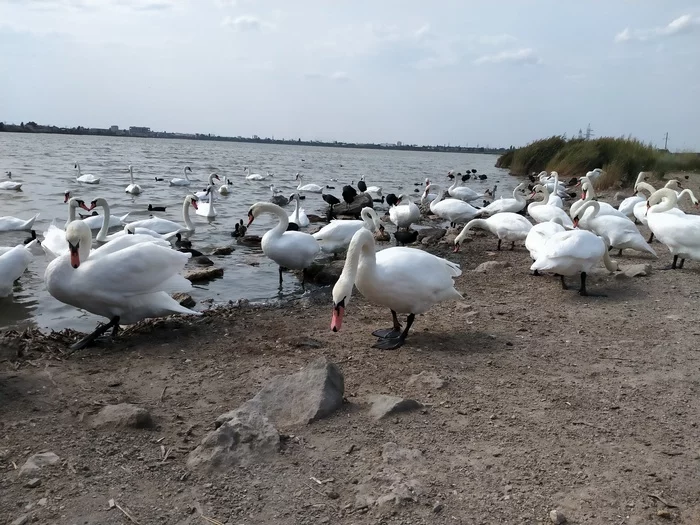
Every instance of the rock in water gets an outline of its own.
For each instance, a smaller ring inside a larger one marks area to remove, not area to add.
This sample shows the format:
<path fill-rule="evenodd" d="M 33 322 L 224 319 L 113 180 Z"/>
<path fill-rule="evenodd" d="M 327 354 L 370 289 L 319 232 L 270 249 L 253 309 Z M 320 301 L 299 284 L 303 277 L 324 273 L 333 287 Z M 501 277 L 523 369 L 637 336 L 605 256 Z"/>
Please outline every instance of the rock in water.
<path fill-rule="evenodd" d="M 333 206 L 333 215 L 347 215 L 355 217 L 359 219 L 361 211 L 364 207 L 368 207 L 373 208 L 373 200 L 370 194 L 362 193 L 356 196 L 350 204 L 342 202 Z"/>
<path fill-rule="evenodd" d="M 234 250 L 234 248 L 230 246 L 226 246 L 228 247 L 220 247 L 215 249 L 212 253 L 212 255 L 217 256 L 221 256 L 230 255 Z"/>
<path fill-rule="evenodd" d="M 338 367 L 324 358 L 319 358 L 300 371 L 290 375 L 274 377 L 261 389 L 255 397 L 242 405 L 240 409 L 259 412 L 269 418 L 276 426 L 291 426 L 305 424 L 328 416 L 342 405 L 344 393 L 344 377 Z M 220 426 L 236 414 L 236 410 L 218 416 L 216 422 Z"/>
<path fill-rule="evenodd" d="M 200 282 L 204 282 L 212 280 L 218 278 L 223 277 L 225 271 L 221 268 L 211 267 L 190 270 L 183 274 L 184 277 L 193 283 Z"/>
<path fill-rule="evenodd" d="M 116 428 L 147 428 L 152 426 L 153 422 L 150 413 L 143 408 L 131 404 L 123 403 L 121 404 L 104 406 L 94 417 L 90 423 L 91 428 L 105 428 L 109 427 Z"/>
<path fill-rule="evenodd" d="M 53 465 L 59 462 L 60 460 L 59 456 L 52 452 L 37 453 L 29 457 L 19 471 L 19 475 L 33 474 L 38 472 L 44 467 Z"/>
<path fill-rule="evenodd" d="M 309 282 L 312 282 L 320 286 L 326 286 L 335 284 L 339 278 L 343 270 L 345 262 L 344 260 L 339 260 L 335 261 L 329 261 L 325 263 L 320 262 L 312 264 L 306 271 L 306 277 Z"/>
<path fill-rule="evenodd" d="M 181 292 L 176 292 L 170 296 L 182 306 L 186 308 L 191 308 L 195 306 L 196 302 L 189 294 Z"/>
<path fill-rule="evenodd" d="M 240 465 L 244 466 L 257 461 L 265 460 L 278 453 L 280 449 L 280 435 L 267 417 L 256 411 L 242 408 L 230 413 L 227 421 L 214 431 L 205 436 L 200 445 L 191 452 L 187 461 L 187 466 L 192 469 L 199 468 L 204 468 L 208 470 L 221 470 Z"/>
<path fill-rule="evenodd" d="M 417 401 L 410 399 L 405 399 L 397 396 L 381 395 L 375 395 L 370 398 L 372 405 L 370 412 L 371 416 L 378 420 L 397 413 L 409 411 L 414 409 L 421 408 L 422 404 Z"/>

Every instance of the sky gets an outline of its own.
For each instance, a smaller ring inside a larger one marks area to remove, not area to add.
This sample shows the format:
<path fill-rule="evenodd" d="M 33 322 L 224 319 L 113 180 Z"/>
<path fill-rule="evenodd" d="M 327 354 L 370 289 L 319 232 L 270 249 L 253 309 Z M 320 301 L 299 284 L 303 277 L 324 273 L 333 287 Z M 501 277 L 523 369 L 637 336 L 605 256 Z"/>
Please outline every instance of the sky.
<path fill-rule="evenodd" d="M 521 145 L 554 134 L 574 135 L 590 123 L 595 136 L 633 136 L 661 147 L 667 131 L 670 150 L 700 150 L 700 5 L 697 1 L 675 0 L 433 0 L 0 0 L 0 122 L 31 121 L 62 126 L 147 126 L 155 130 L 338 141 L 499 146 Z"/>

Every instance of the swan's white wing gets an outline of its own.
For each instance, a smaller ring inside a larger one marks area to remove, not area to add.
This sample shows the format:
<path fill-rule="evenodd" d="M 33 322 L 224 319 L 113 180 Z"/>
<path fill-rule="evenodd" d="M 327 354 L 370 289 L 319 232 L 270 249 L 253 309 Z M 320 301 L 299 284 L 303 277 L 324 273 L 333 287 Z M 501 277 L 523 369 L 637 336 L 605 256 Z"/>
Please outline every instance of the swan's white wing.
<path fill-rule="evenodd" d="M 171 249 L 170 243 L 166 240 L 158 239 L 150 235 L 140 234 L 127 234 L 113 239 L 96 249 L 91 251 L 89 258 L 89 260 L 96 260 L 105 256 L 135 245 L 143 243 L 151 243 Z"/>
<path fill-rule="evenodd" d="M 0 297 L 4 297 L 8 295 L 12 292 L 13 283 L 23 274 L 30 262 L 32 257 L 31 253 L 26 249 L 24 245 L 18 245 L 8 251 L 0 256 Z"/>
<path fill-rule="evenodd" d="M 44 238 L 41 244 L 44 248 L 48 248 L 50 250 L 54 257 L 57 255 L 69 252 L 68 251 L 68 244 L 67 244 L 65 231 L 52 224 L 51 224 L 44 233 Z"/>

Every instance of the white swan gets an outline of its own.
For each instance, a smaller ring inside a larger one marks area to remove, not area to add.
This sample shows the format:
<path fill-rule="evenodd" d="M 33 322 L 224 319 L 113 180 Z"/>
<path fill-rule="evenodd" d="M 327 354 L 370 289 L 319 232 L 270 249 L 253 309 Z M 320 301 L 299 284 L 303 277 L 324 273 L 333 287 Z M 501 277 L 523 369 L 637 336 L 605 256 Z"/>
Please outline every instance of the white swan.
<path fill-rule="evenodd" d="M 585 203 L 593 201 L 596 197 L 592 182 L 585 176 L 581 178 L 581 189 L 582 187 L 581 199 L 573 203 L 570 208 L 569 214 L 572 219 L 577 215 L 579 215 L 579 211 L 585 204 Z M 619 211 L 608 203 L 596 201 L 599 202 L 599 216 L 616 216 L 627 220 L 633 224 L 625 214 Z M 587 214 L 591 214 L 592 210 L 589 207 L 586 212 Z"/>
<path fill-rule="evenodd" d="M 564 277 L 580 274 L 580 285 L 579 294 L 583 296 L 590 295 L 586 288 L 586 277 L 593 267 L 597 266 L 602 259 L 607 269 L 612 272 L 618 269 L 617 264 L 610 260 L 605 241 L 590 231 L 575 229 L 552 234 L 538 253 L 538 257 L 530 267 L 533 272 L 547 271 L 560 275 L 563 290 L 567 288 Z"/>
<path fill-rule="evenodd" d="M 511 250 L 514 249 L 516 241 L 525 239 L 533 226 L 528 219 L 519 214 L 511 212 L 500 212 L 486 219 L 474 219 L 468 222 L 454 241 L 455 246 L 454 251 L 459 251 L 460 244 L 466 238 L 467 234 L 471 229 L 476 228 L 484 229 L 491 232 L 498 237 L 498 241 L 497 250 L 501 250 L 501 244 L 503 240 L 512 243 Z"/>
<path fill-rule="evenodd" d="M 517 185 L 513 191 L 513 198 L 505 198 L 501 197 L 479 211 L 479 215 L 490 215 L 505 212 L 517 212 L 522 211 L 525 207 L 527 202 L 525 197 L 524 192 L 528 187 L 528 183 L 522 183 Z"/>
<path fill-rule="evenodd" d="M 221 185 L 218 189 L 218 192 L 222 195 L 228 195 L 230 192 L 230 187 L 232 184 L 231 180 L 227 178 L 225 178 L 225 183 Z"/>
<path fill-rule="evenodd" d="M 454 198 L 468 202 L 484 198 L 487 194 L 480 194 L 472 189 L 468 187 L 461 185 L 462 181 L 459 177 L 455 177 L 453 184 L 447 190 L 449 195 Z"/>
<path fill-rule="evenodd" d="M 531 259 L 534 261 L 538 258 L 540 252 L 546 243 L 547 240 L 554 234 L 566 231 L 566 229 L 563 225 L 560 217 L 555 217 L 549 221 L 535 224 L 528 233 L 525 242 L 525 248 L 529 251 Z M 537 269 L 534 275 L 538 275 Z"/>
<path fill-rule="evenodd" d="M 556 217 L 560 218 L 562 225 L 574 227 L 571 218 L 567 215 L 565 211 L 556 205 L 550 203 L 550 196 L 546 186 L 539 184 L 533 188 L 533 195 L 539 194 L 543 195 L 543 200 L 530 203 L 527 208 L 528 214 L 538 223 L 547 222 Z"/>
<path fill-rule="evenodd" d="M 74 165 L 74 169 L 77 169 L 78 173 L 76 180 L 79 182 L 87 184 L 97 184 L 100 182 L 100 178 L 95 176 L 91 174 L 82 174 L 80 164 L 76 162 Z"/>
<path fill-rule="evenodd" d="M 132 165 L 128 165 L 128 171 L 130 175 L 130 184 L 126 187 L 125 192 L 134 195 L 139 195 L 142 191 L 140 185 L 134 183 L 133 169 Z"/>
<path fill-rule="evenodd" d="M 132 324 L 147 318 L 159 317 L 176 313 L 201 315 L 184 307 L 170 297 L 169 292 L 191 289 L 191 283 L 178 274 L 184 267 L 190 255 L 148 242 L 95 257 L 99 250 L 91 251 L 92 238 L 90 229 L 81 221 L 74 221 L 67 228 L 66 237 L 70 253 L 58 257 L 49 264 L 45 273 L 45 281 L 49 293 L 59 301 L 109 319 L 109 323 L 100 327 L 91 334 L 74 345 L 73 349 L 84 348 L 111 327 L 115 336 L 120 324 Z"/>
<path fill-rule="evenodd" d="M 14 282 L 21 277 L 27 268 L 33 256 L 30 250 L 38 242 L 34 240 L 27 245 L 21 244 L 14 247 L 0 255 L 0 298 L 9 296 L 12 292 Z"/>
<path fill-rule="evenodd" d="M 429 207 L 431 212 L 439 217 L 450 221 L 450 226 L 455 226 L 459 222 L 467 222 L 478 215 L 480 211 L 469 204 L 459 199 L 451 198 L 444 199 L 445 190 L 431 184 L 424 189 L 424 196 L 428 194 L 430 189 L 434 187 L 437 192 L 437 197 L 429 203 Z"/>
<path fill-rule="evenodd" d="M 200 202 L 200 207 L 210 194 L 209 187 L 215 187 L 215 180 L 221 181 L 220 177 L 215 173 L 211 173 L 208 178 L 207 187 L 203 191 L 199 192 L 195 192 L 194 195 L 198 198 Z"/>
<path fill-rule="evenodd" d="M 626 216 L 631 219 L 634 217 L 634 206 L 637 204 L 646 202 L 646 197 L 638 195 L 638 185 L 641 183 L 646 181 L 648 174 L 647 172 L 640 172 L 635 182 L 634 189 L 634 195 L 626 198 L 620 202 L 617 209 Z"/>
<path fill-rule="evenodd" d="M 382 188 L 378 186 L 367 186 L 365 180 L 365 175 L 362 175 L 358 184 L 358 188 L 363 192 L 368 193 L 374 198 L 382 198 Z M 364 190 L 363 188 L 364 185 Z"/>
<path fill-rule="evenodd" d="M 682 269 L 686 258 L 694 260 L 700 260 L 700 216 L 694 215 L 679 215 L 668 212 L 676 208 L 678 197 L 675 191 L 667 188 L 663 188 L 653 193 L 646 202 L 648 226 L 660 242 L 666 245 L 673 256 L 672 269 Z M 679 257 L 681 262 L 677 264 Z"/>
<path fill-rule="evenodd" d="M 0 217 L 0 232 L 11 231 L 25 231 L 31 230 L 35 221 L 39 216 L 39 214 L 37 214 L 31 218 L 27 220 L 23 220 L 12 216 L 4 216 Z"/>
<path fill-rule="evenodd" d="M 416 204 L 412 200 L 409 195 L 399 195 L 397 203 L 389 208 L 389 217 L 392 223 L 396 225 L 397 229 L 404 228 L 408 229 L 411 224 L 420 220 L 420 210 Z M 408 202 L 405 204 L 401 204 L 404 200 Z"/>
<path fill-rule="evenodd" d="M 103 215 L 92 216 L 90 219 L 97 218 L 101 218 L 102 224 L 95 238 L 96 242 L 105 242 L 125 234 L 125 230 L 109 236 L 107 234 L 110 229 L 118 226 L 122 226 L 121 222 L 117 223 L 112 219 L 115 219 L 111 214 L 108 202 L 103 198 L 97 198 L 91 202 L 90 211 L 97 207 L 102 207 L 103 211 Z M 136 229 L 131 229 L 130 232 L 134 234 Z M 87 224 L 87 220 L 85 218 L 82 222 Z M 69 214 L 69 222 L 73 222 L 71 220 Z M 120 222 L 122 219 L 117 218 Z M 122 218 L 125 219 L 126 215 Z"/>
<path fill-rule="evenodd" d="M 306 270 L 311 264 L 320 250 L 319 244 L 312 235 L 298 231 L 287 231 L 289 223 L 287 215 L 282 208 L 272 203 L 257 202 L 248 210 L 248 229 L 253 222 L 255 218 L 264 213 L 269 213 L 279 218 L 279 223 L 263 235 L 261 242 L 261 248 L 265 255 L 279 265 L 280 287 L 282 283 L 282 268 L 303 270 L 302 287 L 304 286 Z"/>
<path fill-rule="evenodd" d="M 188 166 L 183 167 L 184 178 L 175 178 L 171 179 L 169 185 L 172 186 L 190 186 L 191 182 L 192 182 L 189 178 L 188 173 L 192 173 L 192 169 Z"/>
<path fill-rule="evenodd" d="M 310 222 L 306 213 L 304 209 L 300 208 L 299 195 L 298 193 L 294 193 L 290 199 L 290 202 L 293 198 L 295 201 L 295 208 L 294 213 L 290 214 L 288 218 L 290 222 L 297 224 L 299 228 L 305 228 L 309 226 Z"/>
<path fill-rule="evenodd" d="M 393 328 L 373 332 L 379 339 L 373 347 L 383 349 L 395 349 L 403 344 L 414 321 L 415 315 L 428 311 L 433 305 L 445 301 L 462 299 L 462 295 L 455 289 L 453 279 L 462 274 L 459 265 L 418 249 L 403 247 L 394 247 L 376 252 L 372 233 L 361 227 L 352 238 L 343 270 L 333 289 L 333 308 L 331 328 L 335 333 L 341 328 L 344 314 L 350 300 L 354 284 L 367 301 L 391 309 L 393 321 Z M 406 327 L 403 331 L 397 317 L 398 313 L 408 314 Z"/>
<path fill-rule="evenodd" d="M 213 185 L 208 185 L 206 193 L 208 195 L 208 199 L 204 202 L 200 200 L 195 210 L 195 214 L 209 218 L 213 218 L 217 216 L 217 212 L 214 206 L 214 193 L 215 193 Z"/>
<path fill-rule="evenodd" d="M 126 235 L 146 235 L 156 239 L 168 241 L 176 235 L 179 231 L 175 231 L 165 234 L 161 234 L 149 229 L 141 227 L 131 228 L 126 224 L 123 229 L 107 236 L 106 238 L 108 242 Z"/>
<path fill-rule="evenodd" d="M 316 184 L 309 184 L 303 185 L 303 175 L 297 172 L 295 179 L 299 181 L 299 186 L 295 189 L 300 192 L 317 193 L 322 193 L 323 189 L 322 187 Z"/>
<path fill-rule="evenodd" d="M 620 250 L 620 254 L 626 248 L 649 253 L 656 257 L 656 253 L 646 241 L 632 221 L 625 217 L 623 218 L 612 215 L 599 215 L 600 205 L 599 201 L 587 201 L 580 208 L 573 220 L 573 225 L 591 231 L 606 240 L 607 245 Z M 589 208 L 593 208 L 591 213 L 587 213 Z"/>
<path fill-rule="evenodd" d="M 41 245 L 48 258 L 53 259 L 67 250 L 65 230 L 57 227 L 54 220 L 43 234 L 43 238 Z M 90 210 L 82 200 L 75 197 L 69 198 L 70 194 L 66 191 L 65 198 L 68 202 L 68 219 L 66 222 L 66 226 L 76 219 L 76 208 L 79 207 L 89 212 Z"/>
<path fill-rule="evenodd" d="M 104 219 L 102 215 L 92 215 L 81 220 L 92 230 L 101 229 L 104 223 Z M 131 213 L 129 212 L 120 217 L 114 216 L 109 216 L 109 228 L 121 227 Z M 69 217 L 65 225 L 66 228 L 71 221 L 75 219 L 75 210 L 72 210 L 73 215 L 71 215 L 71 210 L 69 207 Z M 71 192 L 67 191 L 64 195 L 64 202 L 68 201 L 71 197 Z M 93 208 L 86 208 L 83 204 L 81 207 L 89 211 Z M 81 199 L 77 202 L 83 202 Z"/>
<path fill-rule="evenodd" d="M 7 171 L 6 174 L 8 180 L 0 182 L 0 190 L 12 190 L 17 191 L 21 190 L 22 183 L 18 183 L 11 180 L 12 179 L 12 175 L 10 171 Z"/>
<path fill-rule="evenodd" d="M 268 172 L 267 171 L 267 175 L 262 175 L 258 173 L 251 173 L 248 167 L 246 166 L 243 171 L 248 174 L 245 176 L 246 180 L 254 181 L 258 181 L 265 180 L 270 176 L 271 177 L 270 173 Z"/>
<path fill-rule="evenodd" d="M 540 183 L 546 187 L 550 194 L 548 204 L 554 204 L 563 209 L 563 203 L 562 199 L 568 197 L 566 190 L 566 186 L 562 183 L 559 182 L 559 177 L 558 172 L 552 171 L 550 176 L 540 180 Z"/>
<path fill-rule="evenodd" d="M 693 204 L 697 206 L 698 202 L 693 193 L 690 189 L 686 189 L 680 192 L 676 191 L 680 186 L 677 180 L 673 179 L 668 181 L 664 187 L 665 188 L 673 190 L 677 196 L 677 203 L 681 199 L 683 195 L 688 195 L 693 203 Z M 633 209 L 633 214 L 640 223 L 647 226 L 646 203 L 646 198 L 641 202 L 636 203 Z M 651 196 L 656 190 L 650 183 L 642 182 L 637 185 L 637 192 L 646 191 Z M 676 202 L 676 206 L 664 212 L 681 216 L 686 214 L 678 208 Z M 650 237 L 649 242 L 653 239 L 653 231 Z"/>
<path fill-rule="evenodd" d="M 594 170 L 590 171 L 588 171 L 584 177 L 588 179 L 590 181 L 593 186 L 597 180 L 602 176 L 603 172 L 604 171 L 600 168 L 595 168 Z"/>
<path fill-rule="evenodd" d="M 436 198 L 437 198 L 437 194 L 435 193 L 427 193 L 424 191 L 421 196 L 420 203 L 421 201 L 421 205 L 425 205 L 430 203 L 431 202 Z M 426 187 L 430 185 L 430 179 L 426 178 L 424 182 L 424 184 Z"/>
<path fill-rule="evenodd" d="M 362 220 L 343 220 L 335 219 L 315 233 L 313 235 L 324 253 L 338 253 L 347 249 L 353 236 L 360 228 L 364 227 L 373 233 L 381 226 L 379 217 L 375 211 L 370 207 L 366 207 L 361 210 Z"/>
<path fill-rule="evenodd" d="M 192 195 L 187 195 L 183 202 L 182 211 L 184 226 L 173 221 L 161 218 L 155 217 L 148 219 L 132 222 L 127 225 L 130 229 L 139 228 L 146 228 L 161 234 L 165 234 L 173 232 L 184 231 L 195 232 L 195 226 L 192 222 L 189 215 L 189 206 L 192 205 L 196 211 L 198 207 L 198 200 L 196 196 Z"/>

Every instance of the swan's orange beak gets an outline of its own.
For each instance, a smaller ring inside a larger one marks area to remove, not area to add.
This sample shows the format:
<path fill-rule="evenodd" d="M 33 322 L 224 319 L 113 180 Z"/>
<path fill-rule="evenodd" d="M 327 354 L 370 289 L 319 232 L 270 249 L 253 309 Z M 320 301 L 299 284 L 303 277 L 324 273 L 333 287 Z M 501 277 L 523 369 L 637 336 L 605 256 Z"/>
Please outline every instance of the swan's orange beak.
<path fill-rule="evenodd" d="M 79 245 L 75 245 L 75 246 L 69 243 L 70 254 L 70 258 L 71 266 L 75 269 L 79 268 L 80 263 L 79 250 L 78 252 Z"/>
<path fill-rule="evenodd" d="M 453 253 L 458 253 L 460 250 L 460 243 L 456 243 L 453 250 Z"/>
<path fill-rule="evenodd" d="M 193 200 L 192 199 L 191 203 L 194 209 L 197 210 L 198 208 L 198 206 L 197 201 Z"/>
<path fill-rule="evenodd" d="M 342 326 L 342 322 L 344 314 L 344 299 L 340 304 L 334 305 L 333 309 L 331 325 L 331 330 L 334 332 L 338 332 Z"/>
<path fill-rule="evenodd" d="M 79 207 L 85 210 L 86 211 L 90 212 L 92 209 L 92 207 L 88 208 L 84 202 L 83 201 L 79 201 Z"/>
<path fill-rule="evenodd" d="M 97 206 L 96 201 L 92 201 L 89 209 L 84 204 L 84 203 L 80 206 L 84 209 L 88 211 L 91 211 Z"/>
<path fill-rule="evenodd" d="M 584 201 L 586 198 L 587 193 L 586 191 L 582 191 L 582 197 L 581 197 Z"/>
<path fill-rule="evenodd" d="M 248 215 L 248 222 L 247 227 L 251 227 L 250 226 L 254 221 L 255 218 L 251 212 L 249 212 Z"/>
<path fill-rule="evenodd" d="M 64 197 L 64 204 L 67 203 L 70 197 L 70 192 L 65 192 Z"/>

